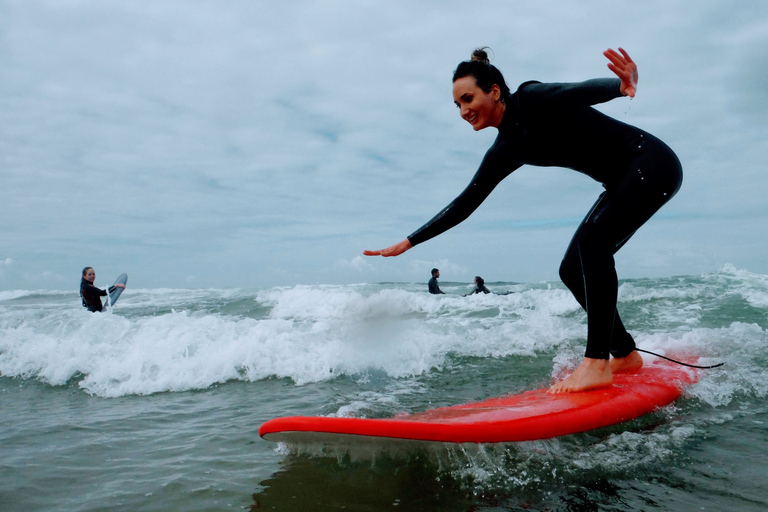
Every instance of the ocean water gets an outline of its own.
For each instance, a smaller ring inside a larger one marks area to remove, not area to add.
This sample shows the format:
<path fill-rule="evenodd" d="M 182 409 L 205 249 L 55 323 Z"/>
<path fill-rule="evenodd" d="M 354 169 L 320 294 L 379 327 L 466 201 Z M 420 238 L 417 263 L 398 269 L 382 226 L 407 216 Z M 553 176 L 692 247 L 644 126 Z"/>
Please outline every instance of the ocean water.
<path fill-rule="evenodd" d="M 513 293 L 465 296 L 467 284 L 440 282 L 446 296 L 430 296 L 424 283 L 390 283 L 245 289 L 127 289 L 112 313 L 89 314 L 80 307 L 77 292 L 0 291 L 0 511 L 183 510 L 377 511 L 382 510 L 455 511 L 731 510 L 760 511 L 768 510 L 768 333 L 768 277 L 728 266 L 712 274 L 621 281 L 619 300 L 623 318 L 641 348 L 668 354 L 696 354 L 703 365 L 726 361 L 723 367 L 705 371 L 675 404 L 631 422 L 589 432 L 542 441 L 499 445 L 421 445 L 405 448 L 384 442 L 365 447 L 295 447 L 260 440 L 257 427 L 270 418 L 286 415 L 324 415 L 382 417 L 471 401 L 546 386 L 581 360 L 586 336 L 585 315 L 560 283 L 486 283 L 492 291 Z"/>

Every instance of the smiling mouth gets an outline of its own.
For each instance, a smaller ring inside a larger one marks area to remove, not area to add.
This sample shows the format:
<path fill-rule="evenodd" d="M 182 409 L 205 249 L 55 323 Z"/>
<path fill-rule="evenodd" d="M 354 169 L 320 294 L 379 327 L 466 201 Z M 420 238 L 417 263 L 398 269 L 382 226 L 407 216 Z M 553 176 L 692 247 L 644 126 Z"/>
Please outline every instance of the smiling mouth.
<path fill-rule="evenodd" d="M 477 119 L 478 115 L 476 114 L 475 114 L 470 117 L 467 118 L 467 120 L 470 124 L 474 124 L 474 123 Z"/>

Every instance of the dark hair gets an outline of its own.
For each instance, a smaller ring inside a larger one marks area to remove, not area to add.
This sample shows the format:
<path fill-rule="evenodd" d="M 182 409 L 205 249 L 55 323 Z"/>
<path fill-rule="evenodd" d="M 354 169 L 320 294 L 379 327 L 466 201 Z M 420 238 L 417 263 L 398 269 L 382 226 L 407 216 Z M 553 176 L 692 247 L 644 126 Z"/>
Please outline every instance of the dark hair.
<path fill-rule="evenodd" d="M 453 78 L 453 82 L 461 78 L 468 76 L 474 77 L 479 88 L 489 94 L 494 84 L 499 86 L 501 93 L 500 99 L 503 103 L 510 94 L 510 90 L 505 81 L 501 72 L 494 66 L 489 61 L 488 55 L 485 50 L 489 47 L 482 47 L 474 50 L 470 60 L 461 62 L 454 72 Z"/>
<path fill-rule="evenodd" d="M 436 268 L 433 268 L 431 271 L 431 275 L 433 276 L 438 272 L 440 271 Z"/>
<path fill-rule="evenodd" d="M 83 278 L 86 274 L 86 273 L 88 270 L 94 268 L 89 266 L 87 267 L 85 267 L 82 272 L 82 273 Z"/>
<path fill-rule="evenodd" d="M 476 276 L 475 279 L 478 287 L 483 287 L 484 285 L 484 281 L 482 277 L 478 276 Z"/>

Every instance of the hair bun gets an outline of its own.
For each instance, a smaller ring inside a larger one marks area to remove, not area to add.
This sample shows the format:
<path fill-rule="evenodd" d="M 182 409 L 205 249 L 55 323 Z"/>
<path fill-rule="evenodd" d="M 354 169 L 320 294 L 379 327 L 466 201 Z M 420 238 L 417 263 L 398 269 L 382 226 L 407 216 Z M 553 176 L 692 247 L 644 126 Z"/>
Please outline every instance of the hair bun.
<path fill-rule="evenodd" d="M 489 47 L 481 47 L 474 50 L 471 57 L 471 61 L 476 61 L 481 62 L 486 64 L 490 64 L 487 52 L 485 51 Z"/>

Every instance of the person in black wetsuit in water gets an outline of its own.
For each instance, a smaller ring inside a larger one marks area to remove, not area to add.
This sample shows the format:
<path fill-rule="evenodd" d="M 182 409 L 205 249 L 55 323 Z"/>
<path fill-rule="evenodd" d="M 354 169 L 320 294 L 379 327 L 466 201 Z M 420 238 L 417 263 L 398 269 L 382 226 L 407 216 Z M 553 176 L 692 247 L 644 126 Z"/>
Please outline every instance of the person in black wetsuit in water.
<path fill-rule="evenodd" d="M 440 277 L 439 269 L 433 268 L 431 272 L 432 276 L 428 282 L 428 289 L 431 294 L 445 294 L 440 290 L 437 279 Z"/>
<path fill-rule="evenodd" d="M 96 287 L 93 284 L 95 280 L 95 270 L 91 267 L 84 267 L 80 287 L 80 294 L 82 301 L 82 305 L 91 312 L 101 312 L 103 308 L 101 297 L 106 295 L 111 292 L 117 287 L 125 289 L 125 285 L 120 283 L 117 284 L 107 290 L 103 290 Z"/>
<path fill-rule="evenodd" d="M 475 289 L 470 293 L 462 296 L 467 296 L 481 293 L 488 294 L 492 293 L 484 284 L 484 279 L 479 276 L 475 276 L 474 281 Z"/>
<path fill-rule="evenodd" d="M 590 106 L 624 96 L 635 97 L 638 77 L 637 67 L 625 50 L 619 48 L 619 52 L 609 49 L 603 53 L 609 60 L 608 68 L 619 78 L 594 79 L 579 83 L 554 83 L 524 82 L 514 93 L 509 90 L 500 71 L 489 62 L 484 49 L 475 50 L 471 60 L 460 63 L 453 76 L 453 95 L 462 117 L 477 131 L 490 127 L 498 128 L 499 133 L 468 186 L 459 196 L 432 219 L 401 242 L 382 250 L 363 252 L 367 255 L 396 256 L 462 222 L 473 212 L 505 177 L 524 164 L 566 167 L 582 173 L 603 184 L 605 189 L 577 229 L 561 263 L 560 277 L 587 313 L 588 331 L 585 356 L 580 366 L 570 375 L 550 388 L 551 393 L 574 392 L 610 385 L 615 372 L 634 370 L 642 366 L 642 360 L 617 311 L 618 280 L 613 256 L 641 226 L 679 190 L 682 182 L 682 170 L 679 160 L 669 147 L 653 135 L 600 113 Z"/>

